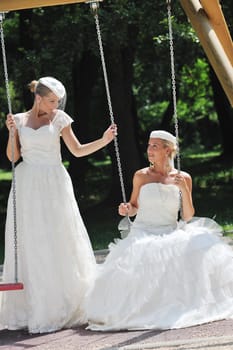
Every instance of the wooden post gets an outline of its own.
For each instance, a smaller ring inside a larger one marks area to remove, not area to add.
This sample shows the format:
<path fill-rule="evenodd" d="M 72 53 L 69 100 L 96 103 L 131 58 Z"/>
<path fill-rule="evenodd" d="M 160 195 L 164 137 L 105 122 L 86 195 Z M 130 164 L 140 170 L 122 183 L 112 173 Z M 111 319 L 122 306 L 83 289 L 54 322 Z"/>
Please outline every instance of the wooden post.
<path fill-rule="evenodd" d="M 82 3 L 87 1 L 85 0 L 0 0 L 0 12 L 5 12 L 18 10 L 34 8 L 51 6 L 62 5 L 77 3 Z"/>
<path fill-rule="evenodd" d="M 201 44 L 228 98 L 232 107 L 233 105 L 233 43 L 220 6 L 218 0 L 180 0 L 180 2 L 199 38 Z"/>
<path fill-rule="evenodd" d="M 211 2 L 208 0 L 200 0 L 203 8 L 205 11 L 213 28 L 221 43 L 233 67 L 233 48 L 231 36 L 227 25 L 220 5 L 218 0 L 211 0 Z"/>

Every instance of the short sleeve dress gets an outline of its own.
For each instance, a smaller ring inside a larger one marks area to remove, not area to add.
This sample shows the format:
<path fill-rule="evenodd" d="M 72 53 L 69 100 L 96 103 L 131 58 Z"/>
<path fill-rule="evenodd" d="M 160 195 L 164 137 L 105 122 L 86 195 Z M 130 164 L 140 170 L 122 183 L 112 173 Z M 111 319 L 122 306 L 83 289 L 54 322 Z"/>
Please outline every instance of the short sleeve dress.
<path fill-rule="evenodd" d="M 0 298 L 0 322 L 2 326 L 11 329 L 27 328 L 32 333 L 50 332 L 65 327 L 86 322 L 83 311 L 83 302 L 86 291 L 93 277 L 96 265 L 94 256 L 90 241 L 76 202 L 70 177 L 62 163 L 60 147 L 60 135 L 63 128 L 72 123 L 72 119 L 64 111 L 58 110 L 50 124 L 43 126 L 36 130 L 24 125 L 24 113 L 16 114 L 15 116 L 21 147 L 22 160 L 16 167 L 16 188 L 19 280 L 24 283 L 24 291 L 2 292 Z M 14 255 L 12 189 L 8 201 L 5 241 L 5 256 L 3 276 L 3 282 L 12 282 L 14 278 Z"/>

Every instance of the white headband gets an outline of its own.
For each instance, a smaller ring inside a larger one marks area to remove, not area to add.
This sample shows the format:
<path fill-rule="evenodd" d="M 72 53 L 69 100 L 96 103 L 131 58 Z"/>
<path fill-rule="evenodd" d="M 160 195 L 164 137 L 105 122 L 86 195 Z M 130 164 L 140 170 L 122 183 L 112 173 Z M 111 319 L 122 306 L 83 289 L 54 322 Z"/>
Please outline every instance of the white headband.
<path fill-rule="evenodd" d="M 157 138 L 169 141 L 170 142 L 175 146 L 177 144 L 176 137 L 174 136 L 170 133 L 166 131 L 162 130 L 155 130 L 150 133 L 150 138 Z"/>
<path fill-rule="evenodd" d="M 60 99 L 61 99 L 66 95 L 66 91 L 64 85 L 58 80 L 52 77 L 41 77 L 38 82 L 45 86 L 49 89 Z"/>

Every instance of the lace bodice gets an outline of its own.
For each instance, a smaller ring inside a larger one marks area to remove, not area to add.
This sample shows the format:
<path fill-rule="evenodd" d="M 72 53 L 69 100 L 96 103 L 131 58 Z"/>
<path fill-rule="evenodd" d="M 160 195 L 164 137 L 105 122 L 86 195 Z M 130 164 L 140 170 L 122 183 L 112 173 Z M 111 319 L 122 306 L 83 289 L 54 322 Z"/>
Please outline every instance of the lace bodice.
<path fill-rule="evenodd" d="M 61 164 L 60 138 L 60 134 L 62 129 L 73 121 L 66 113 L 58 109 L 57 112 L 50 124 L 42 126 L 38 129 L 34 129 L 30 127 L 24 126 L 24 113 L 14 115 L 18 131 L 21 147 L 21 154 L 24 161 L 29 164 L 48 164 L 46 165 Z"/>

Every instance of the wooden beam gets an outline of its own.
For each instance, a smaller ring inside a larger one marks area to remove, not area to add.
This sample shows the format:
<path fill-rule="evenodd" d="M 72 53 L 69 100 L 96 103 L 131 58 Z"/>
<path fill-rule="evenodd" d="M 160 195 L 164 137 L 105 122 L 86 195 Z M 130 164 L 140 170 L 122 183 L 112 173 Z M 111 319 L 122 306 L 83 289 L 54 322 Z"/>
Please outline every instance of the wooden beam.
<path fill-rule="evenodd" d="M 179 0 L 190 21 L 195 31 L 206 54 L 208 59 L 214 70 L 227 96 L 232 107 L 233 105 L 233 44 L 218 0 Z"/>
<path fill-rule="evenodd" d="M 218 0 L 200 0 L 201 4 L 209 19 L 212 26 L 222 45 L 233 67 L 233 46 L 231 36 L 227 25 L 220 5 Z"/>
<path fill-rule="evenodd" d="M 5 12 L 18 10 L 35 8 L 42 7 L 71 4 L 76 3 L 82 3 L 87 1 L 85 0 L 0 0 L 0 12 Z"/>

